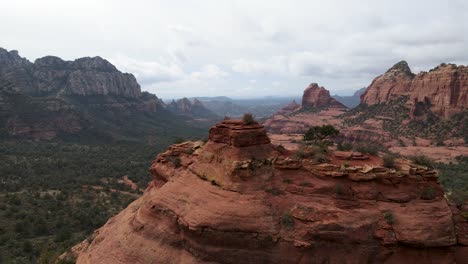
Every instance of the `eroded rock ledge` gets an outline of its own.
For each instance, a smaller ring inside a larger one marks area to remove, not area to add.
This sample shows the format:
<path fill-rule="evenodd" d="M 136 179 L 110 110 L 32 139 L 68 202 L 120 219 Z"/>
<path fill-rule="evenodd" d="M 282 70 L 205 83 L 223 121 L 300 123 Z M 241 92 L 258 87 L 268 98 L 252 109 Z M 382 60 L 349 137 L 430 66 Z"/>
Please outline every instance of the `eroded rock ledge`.
<path fill-rule="evenodd" d="M 77 263 L 416 263 L 466 263 L 468 226 L 455 208 L 453 212 L 444 197 L 435 171 L 401 160 L 397 162 L 397 169 L 388 169 L 375 164 L 364 164 L 366 160 L 357 160 L 361 165 L 353 164 L 353 159 L 342 164 L 319 163 L 306 159 L 294 159 L 290 154 L 269 143 L 260 124 L 246 125 L 239 121 L 224 121 L 211 129 L 209 142 L 190 142 L 174 145 L 156 158 L 150 169 L 154 178 L 142 196 L 96 231 L 91 242 L 85 241 L 75 248 L 78 253 Z"/>

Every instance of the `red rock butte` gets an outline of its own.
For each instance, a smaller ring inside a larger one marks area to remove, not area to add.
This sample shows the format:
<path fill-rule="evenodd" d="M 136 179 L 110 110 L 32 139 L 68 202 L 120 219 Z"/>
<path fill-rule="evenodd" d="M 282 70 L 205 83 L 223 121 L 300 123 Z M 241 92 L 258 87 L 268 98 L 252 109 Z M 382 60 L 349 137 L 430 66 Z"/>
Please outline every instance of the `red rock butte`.
<path fill-rule="evenodd" d="M 302 107 L 307 108 L 347 108 L 335 99 L 331 97 L 329 91 L 323 87 L 321 87 L 316 83 L 311 83 L 304 91 L 302 101 Z"/>
<path fill-rule="evenodd" d="M 264 127 L 255 121 L 250 124 L 247 124 L 241 120 L 225 120 L 215 125 L 215 126 L 210 129 L 209 134 L 209 140 L 215 142 L 220 143 L 224 143 L 232 146 L 239 147 L 254 146 L 256 145 L 269 144 L 270 140 L 266 134 Z"/>
<path fill-rule="evenodd" d="M 427 72 L 421 72 L 416 75 L 412 73 L 408 65 L 405 61 L 401 61 L 388 70 L 388 71 L 374 79 L 366 91 L 361 97 L 361 102 L 370 105 L 384 103 L 407 95 L 406 105 L 410 108 L 410 116 L 415 117 L 424 108 L 428 108 L 436 115 L 447 118 L 457 113 L 464 111 L 468 108 L 468 66 L 449 64 L 442 64 Z"/>
<path fill-rule="evenodd" d="M 449 206 L 439 183 L 437 171 L 398 159 L 394 169 L 385 168 L 377 164 L 366 164 L 366 159 L 354 153 L 336 153 L 333 163 L 320 163 L 308 158 L 299 159 L 271 144 L 262 127 L 255 123 L 247 125 L 238 120 L 226 120 L 211 128 L 209 142 L 187 142 L 171 146 L 167 151 L 158 155 L 150 167 L 153 178 L 143 195 L 99 229 L 88 239 L 73 248 L 77 255 L 77 264 L 163 263 L 381 263 L 466 263 L 468 251 L 468 224 L 460 214 L 457 208 Z M 348 165 L 337 163 L 340 158 Z"/>

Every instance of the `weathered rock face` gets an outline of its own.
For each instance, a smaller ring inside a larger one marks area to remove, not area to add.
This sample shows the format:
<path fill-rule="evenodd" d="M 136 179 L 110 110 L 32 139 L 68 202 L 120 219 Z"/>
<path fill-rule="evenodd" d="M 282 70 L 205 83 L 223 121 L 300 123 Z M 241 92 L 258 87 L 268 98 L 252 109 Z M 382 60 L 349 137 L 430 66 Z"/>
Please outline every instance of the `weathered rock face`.
<path fill-rule="evenodd" d="M 104 141 L 123 140 L 157 142 L 168 133 L 186 136 L 192 132 L 197 134 L 192 136 L 201 136 L 205 131 L 196 126 L 209 126 L 207 120 L 198 120 L 196 125 L 190 124 L 190 117 L 184 117 L 176 115 L 165 109 L 165 104 L 153 94 L 142 92 L 133 75 L 120 72 L 109 62 L 99 57 L 78 59 L 74 61 L 65 61 L 57 57 L 49 56 L 38 59 L 33 63 L 19 56 L 17 52 L 0 49 L 0 129 L 7 138 L 18 139 L 49 140 L 53 139 L 74 140 L 93 140 Z M 157 135 L 154 131 L 160 131 L 163 126 L 165 131 Z"/>
<path fill-rule="evenodd" d="M 187 98 L 183 98 L 178 100 L 173 100 L 167 105 L 167 109 L 172 112 L 178 114 L 188 116 L 195 118 L 218 119 L 218 116 L 211 111 L 206 108 L 205 107 L 202 102 L 197 99 L 194 99 L 193 102 Z"/>
<path fill-rule="evenodd" d="M 295 100 L 294 99 L 291 103 L 279 110 L 276 114 L 286 114 L 291 113 L 297 110 L 302 106 L 298 104 L 297 104 Z"/>
<path fill-rule="evenodd" d="M 409 68 L 407 63 L 403 61 L 396 64 L 384 74 L 376 78 L 361 97 L 361 102 L 370 105 L 385 103 L 391 100 L 404 96 L 408 97 L 407 104 L 411 110 L 410 115 L 416 117 L 428 110 L 441 117 L 448 117 L 454 114 L 462 111 L 468 107 L 468 67 L 464 66 L 457 66 L 453 64 L 442 64 L 428 72 L 424 72 L 414 75 Z"/>
<path fill-rule="evenodd" d="M 432 112 L 441 117 L 447 117 L 460 112 L 468 108 L 468 66 L 457 66 L 453 64 L 443 64 L 428 72 L 422 72 L 416 75 L 411 84 L 409 99 L 408 103 L 410 107 L 412 115 L 417 116 L 419 108 L 426 105 Z"/>
<path fill-rule="evenodd" d="M 319 109 L 326 108 L 347 108 L 342 104 L 335 99 L 331 97 L 329 91 L 323 87 L 319 87 L 317 83 L 311 83 L 304 91 L 302 102 L 302 107 L 307 108 L 315 108 Z"/>
<path fill-rule="evenodd" d="M 26 59 L 19 56 L 18 51 L 14 50 L 8 51 L 6 49 L 0 48 L 0 73 L 4 68 L 15 67 L 25 66 L 29 64 L 31 63 Z"/>
<path fill-rule="evenodd" d="M 225 135 L 235 127 L 239 128 L 239 137 L 250 137 L 250 127 L 237 122 L 229 123 L 224 122 L 213 128 L 208 142 L 190 142 L 174 145 L 156 158 L 150 169 L 153 179 L 142 197 L 137 200 L 95 232 L 91 243 L 85 241 L 74 249 L 78 256 L 77 263 L 298 263 L 463 263 L 466 259 L 466 235 L 463 227 L 455 226 L 450 208 L 437 181 L 437 173 L 427 168 L 410 164 L 402 159 L 396 163 L 398 170 L 384 168 L 377 164 L 365 164 L 366 160 L 349 160 L 346 167 L 337 161 L 330 163 L 317 163 L 307 159 L 297 160 L 268 143 L 257 141 L 257 145 L 237 147 L 228 140 L 220 140 L 217 135 Z"/>
<path fill-rule="evenodd" d="M 257 146 L 258 145 L 269 144 L 270 140 L 266 134 L 264 127 L 256 122 L 254 122 L 251 124 L 246 124 L 241 120 L 225 120 L 211 128 L 209 132 L 209 139 L 214 142 L 221 143 L 237 147 Z"/>
<path fill-rule="evenodd" d="M 408 95 L 410 91 L 411 82 L 414 77 L 414 75 L 411 71 L 406 61 L 401 61 L 388 70 L 382 75 L 374 79 L 368 89 L 364 93 L 361 97 L 363 103 L 370 105 L 384 103 L 388 101 L 396 98 L 400 96 Z"/>
<path fill-rule="evenodd" d="M 114 66 L 106 60 L 100 57 L 87 57 L 78 59 L 74 61 L 65 61 L 57 57 L 49 56 L 37 59 L 33 64 L 25 59 L 20 57 L 16 51 L 7 52 L 6 50 L 0 50 L 0 65 L 4 65 L 0 74 L 0 78 L 4 79 L 12 83 L 20 90 L 32 95 L 42 95 L 46 94 L 61 95 L 79 95 L 83 96 L 104 95 L 110 95 L 137 98 L 141 96 L 141 92 L 140 87 L 135 78 L 132 74 L 122 73 Z"/>

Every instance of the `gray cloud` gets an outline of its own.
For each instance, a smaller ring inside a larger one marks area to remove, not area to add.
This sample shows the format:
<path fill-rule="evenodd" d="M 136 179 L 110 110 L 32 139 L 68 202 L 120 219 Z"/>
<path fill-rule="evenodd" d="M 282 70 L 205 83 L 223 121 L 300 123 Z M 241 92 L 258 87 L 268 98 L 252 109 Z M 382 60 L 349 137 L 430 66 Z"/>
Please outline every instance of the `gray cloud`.
<path fill-rule="evenodd" d="M 1 46 L 8 49 L 16 49 L 30 60 L 47 55 L 55 55 L 68 59 L 98 55 L 107 58 L 121 70 L 134 73 L 144 89 L 165 97 L 180 96 L 210 95 L 249 96 L 300 94 L 308 83 L 317 82 L 334 92 L 349 94 L 354 90 L 369 84 L 372 79 L 400 60 L 407 60 L 414 71 L 427 70 L 443 62 L 468 63 L 468 21 L 468 1 L 405 0 L 315 1 L 245 0 L 163 1 L 137 0 L 133 1 L 113 0 L 42 0 L 18 0 L 2 3 L 2 14 L 0 18 Z"/>

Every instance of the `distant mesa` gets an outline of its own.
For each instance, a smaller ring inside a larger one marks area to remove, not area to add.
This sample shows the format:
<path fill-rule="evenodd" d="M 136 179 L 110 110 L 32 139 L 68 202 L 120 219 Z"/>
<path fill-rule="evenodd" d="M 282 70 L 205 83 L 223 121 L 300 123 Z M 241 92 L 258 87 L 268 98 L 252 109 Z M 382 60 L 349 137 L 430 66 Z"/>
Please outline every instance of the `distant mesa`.
<path fill-rule="evenodd" d="M 205 107 L 203 103 L 199 99 L 195 98 L 191 100 L 185 97 L 177 100 L 172 100 L 166 107 L 168 110 L 176 114 L 188 116 L 194 118 L 217 119 L 221 118 Z"/>
<path fill-rule="evenodd" d="M 323 87 L 321 87 L 316 83 L 311 83 L 304 91 L 302 101 L 302 107 L 306 109 L 309 108 L 317 109 L 330 108 L 341 108 L 346 109 L 346 106 L 339 102 L 335 99 L 331 97 L 329 91 Z"/>
<path fill-rule="evenodd" d="M 77 59 L 73 61 L 66 61 L 54 56 L 47 56 L 37 59 L 32 63 L 26 59 L 19 56 L 18 51 L 10 51 L 0 48 L 0 78 L 9 81 L 19 90 L 30 95 L 79 95 L 83 96 L 98 95 L 110 95 L 127 97 L 132 98 L 139 98 L 141 94 L 140 86 L 137 82 L 135 77 L 131 74 L 120 72 L 116 67 L 106 60 L 100 57 L 86 57 Z"/>
<path fill-rule="evenodd" d="M 429 111 L 440 117 L 447 118 L 468 108 L 468 67 L 463 65 L 447 64 L 443 63 L 428 72 L 421 72 L 415 75 L 411 71 L 406 61 L 401 61 L 393 66 L 383 74 L 374 79 L 370 85 L 361 97 L 361 104 L 372 105 L 384 103 L 404 97 L 406 104 L 410 110 L 410 116 L 417 118 L 421 113 Z"/>
<path fill-rule="evenodd" d="M 132 74 L 121 72 L 108 61 L 100 57 L 88 57 L 67 61 L 55 56 L 47 56 L 38 59 L 33 63 L 19 56 L 18 51 L 10 51 L 0 48 L 0 128 L 4 133 L 4 137 L 15 139 L 51 140 L 82 141 L 92 142 L 135 141 L 155 142 L 164 144 L 174 137 L 197 137 L 205 134 L 205 128 L 213 123 L 209 117 L 218 118 L 214 114 L 205 109 L 198 101 L 187 107 L 182 105 L 182 109 L 190 111 L 191 115 L 181 115 L 172 113 L 156 95 L 146 92 L 141 92 L 140 86 Z M 198 122 L 192 122 L 196 117 Z"/>
<path fill-rule="evenodd" d="M 276 114 L 286 114 L 291 113 L 299 109 L 300 109 L 301 105 L 297 104 L 296 100 L 293 100 L 292 102 L 279 110 Z"/>

